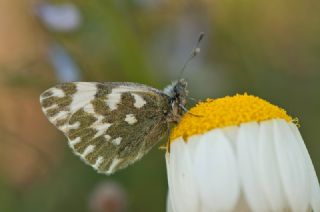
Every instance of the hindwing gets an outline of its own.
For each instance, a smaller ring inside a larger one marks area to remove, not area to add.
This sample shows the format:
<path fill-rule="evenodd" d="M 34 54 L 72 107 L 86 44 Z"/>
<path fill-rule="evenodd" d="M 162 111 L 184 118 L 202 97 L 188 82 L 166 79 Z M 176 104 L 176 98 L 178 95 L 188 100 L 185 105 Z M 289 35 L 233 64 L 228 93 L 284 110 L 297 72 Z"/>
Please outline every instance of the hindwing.
<path fill-rule="evenodd" d="M 123 168 L 141 158 L 168 130 L 168 125 L 165 114 L 170 110 L 169 100 L 168 96 L 156 89 L 147 86 L 134 83 L 108 83 L 76 82 L 74 83 L 64 83 L 51 88 L 44 92 L 40 97 L 41 106 L 44 113 L 52 124 L 53 124 L 67 136 L 69 145 L 77 155 L 78 155 L 88 164 L 101 173 L 110 174 L 119 169 Z"/>

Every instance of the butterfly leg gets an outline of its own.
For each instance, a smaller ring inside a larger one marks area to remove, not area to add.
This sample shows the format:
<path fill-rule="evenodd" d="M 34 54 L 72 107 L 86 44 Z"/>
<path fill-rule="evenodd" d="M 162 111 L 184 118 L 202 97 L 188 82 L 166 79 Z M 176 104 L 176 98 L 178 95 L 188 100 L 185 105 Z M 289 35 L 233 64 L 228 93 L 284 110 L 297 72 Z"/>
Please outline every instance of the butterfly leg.
<path fill-rule="evenodd" d="M 183 109 L 185 113 L 192 115 L 196 117 L 203 117 L 203 116 L 191 113 L 191 112 L 186 109 L 188 108 L 186 108 L 182 105 L 180 103 L 179 107 Z"/>

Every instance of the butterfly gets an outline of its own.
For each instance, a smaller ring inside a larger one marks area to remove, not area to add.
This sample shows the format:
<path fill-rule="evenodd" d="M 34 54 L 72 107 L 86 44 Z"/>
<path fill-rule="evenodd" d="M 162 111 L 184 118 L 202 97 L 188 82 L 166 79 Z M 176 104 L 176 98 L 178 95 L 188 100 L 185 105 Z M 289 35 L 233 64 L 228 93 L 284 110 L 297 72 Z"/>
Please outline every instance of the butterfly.
<path fill-rule="evenodd" d="M 187 100 L 188 93 L 186 80 L 181 79 L 167 86 L 163 91 L 141 84 L 126 82 L 107 82 L 103 83 L 93 82 L 70 82 L 57 85 L 47 90 L 41 94 L 40 99 L 41 106 L 44 113 L 50 122 L 60 130 L 68 139 L 68 143 L 72 150 L 77 155 L 87 164 L 93 167 L 97 172 L 109 175 L 116 171 L 124 168 L 138 160 L 150 150 L 168 131 L 171 123 L 178 123 L 181 117 L 186 111 L 185 107 Z"/>

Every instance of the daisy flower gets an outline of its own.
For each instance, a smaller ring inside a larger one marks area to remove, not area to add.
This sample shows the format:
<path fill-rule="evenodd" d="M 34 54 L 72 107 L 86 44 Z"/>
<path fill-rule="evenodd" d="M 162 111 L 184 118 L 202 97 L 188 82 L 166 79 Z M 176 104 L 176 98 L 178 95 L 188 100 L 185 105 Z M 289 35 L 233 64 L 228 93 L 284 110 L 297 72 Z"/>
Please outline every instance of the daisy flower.
<path fill-rule="evenodd" d="M 168 211 L 181 212 L 234 211 L 316 211 L 320 211 L 320 189 L 315 170 L 303 140 L 297 127 L 292 118 L 282 109 L 260 98 L 245 94 L 201 102 L 189 111 L 170 135 L 170 145 L 166 154 L 166 158 L 169 188 Z"/>

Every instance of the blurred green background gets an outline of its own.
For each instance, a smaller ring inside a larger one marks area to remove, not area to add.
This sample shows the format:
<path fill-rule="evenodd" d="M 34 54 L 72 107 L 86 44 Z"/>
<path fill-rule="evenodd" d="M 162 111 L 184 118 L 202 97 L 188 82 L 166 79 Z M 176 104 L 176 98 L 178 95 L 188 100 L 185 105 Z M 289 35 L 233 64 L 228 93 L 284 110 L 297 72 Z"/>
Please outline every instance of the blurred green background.
<path fill-rule="evenodd" d="M 139 0 L 81 1 L 0 0 L 0 140 L 0 211 L 48 212 L 61 211 L 92 211 L 94 194 L 101 182 L 116 182 L 123 190 L 128 211 L 145 211 L 156 212 L 165 211 L 167 187 L 164 152 L 156 147 L 139 162 L 109 177 L 97 174 L 73 155 L 66 144 L 67 140 L 47 121 L 41 111 L 38 99 L 41 92 L 59 82 L 79 80 L 86 81 L 130 81 L 142 83 L 161 88 L 175 79 L 179 78 L 180 69 L 190 53 L 199 32 L 203 31 L 207 34 L 201 45 L 202 51 L 189 65 L 184 76 L 189 82 L 191 96 L 198 99 L 214 98 L 246 92 L 259 96 L 286 109 L 290 115 L 299 118 L 300 128 L 318 175 L 320 174 L 320 136 L 319 132 L 320 106 L 320 1 L 314 0 L 299 1 L 295 0 L 263 1 L 247 0 L 200 1 Z"/>

